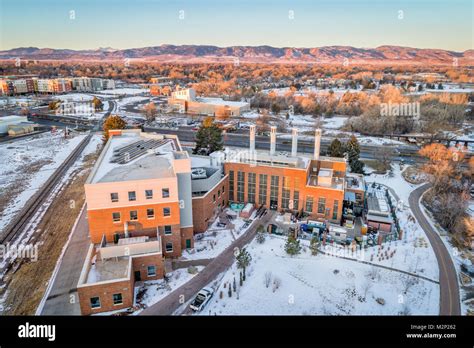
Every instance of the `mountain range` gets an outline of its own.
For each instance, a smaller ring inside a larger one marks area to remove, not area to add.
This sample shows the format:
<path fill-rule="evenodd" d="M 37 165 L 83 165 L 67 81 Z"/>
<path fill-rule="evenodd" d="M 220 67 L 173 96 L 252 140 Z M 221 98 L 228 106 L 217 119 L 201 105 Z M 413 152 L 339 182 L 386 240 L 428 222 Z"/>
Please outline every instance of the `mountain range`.
<path fill-rule="evenodd" d="M 460 65 L 473 65 L 474 59 L 474 50 L 467 50 L 463 52 L 458 52 L 440 49 L 423 49 L 389 45 L 372 48 L 358 48 L 350 46 L 329 46 L 310 48 L 298 48 L 286 47 L 282 48 L 267 46 L 239 46 L 221 47 L 206 45 L 162 45 L 159 46 L 125 49 L 102 48 L 87 50 L 58 49 L 29 47 L 23 47 L 0 51 L 0 59 L 14 59 L 18 58 L 36 60 L 114 61 L 125 59 L 164 62 L 198 63 L 207 62 L 234 62 L 238 61 L 244 63 L 293 63 L 352 64 L 438 64 L 444 65 L 456 63 Z"/>

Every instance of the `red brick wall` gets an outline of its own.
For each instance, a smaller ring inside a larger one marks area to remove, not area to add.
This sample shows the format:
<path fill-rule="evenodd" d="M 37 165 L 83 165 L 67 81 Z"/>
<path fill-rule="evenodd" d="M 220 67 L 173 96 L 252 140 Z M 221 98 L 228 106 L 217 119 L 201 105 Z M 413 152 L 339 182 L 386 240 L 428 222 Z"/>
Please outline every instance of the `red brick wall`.
<path fill-rule="evenodd" d="M 251 166 L 250 164 L 229 162 L 225 164 L 225 173 L 229 176 L 229 171 L 234 170 L 234 201 L 237 201 L 237 191 L 238 171 L 245 172 L 244 198 L 244 202 L 248 203 L 248 173 L 256 173 L 255 205 L 260 207 L 259 194 L 260 174 L 267 174 L 267 191 L 265 207 L 270 207 L 271 175 L 279 176 L 278 210 L 282 210 L 282 194 L 284 177 L 289 177 L 290 202 L 294 201 L 293 200 L 295 188 L 299 191 L 298 211 L 305 208 L 307 196 L 313 196 L 313 209 L 310 218 L 319 219 L 324 219 L 324 214 L 317 214 L 318 198 L 323 196 L 326 200 L 325 208 L 329 208 L 329 220 L 334 222 L 339 221 L 342 216 L 342 208 L 344 196 L 343 190 L 338 190 L 321 187 L 311 186 L 307 186 L 307 174 L 305 170 L 290 168 L 259 166 Z M 338 200 L 337 219 L 332 219 L 334 200 Z M 299 183 L 297 188 L 295 178 Z"/>
<path fill-rule="evenodd" d="M 228 197 L 229 187 L 228 176 L 226 176 L 220 182 L 214 189 L 208 192 L 205 196 L 199 197 L 193 197 L 192 201 L 193 217 L 193 224 L 195 233 L 201 233 L 207 230 L 208 226 L 208 220 L 212 217 L 214 213 L 216 208 L 220 207 L 228 205 Z M 219 190 L 221 194 L 219 198 L 218 194 Z M 216 200 L 214 203 L 214 196 L 215 195 Z"/>
<path fill-rule="evenodd" d="M 140 271 L 141 279 L 142 281 L 159 279 L 163 278 L 165 272 L 164 268 L 164 264 L 162 255 L 146 255 L 148 256 L 134 257 L 132 259 L 132 265 L 133 271 L 132 276 L 134 280 L 134 274 L 136 271 Z M 148 266 L 156 266 L 156 276 L 148 276 Z"/>
<path fill-rule="evenodd" d="M 128 229 L 131 233 L 149 229 L 156 231 L 156 226 L 173 225 L 179 225 L 179 202 L 172 203 L 163 203 L 150 205 L 134 206 L 120 207 L 97 210 L 88 210 L 88 216 L 89 230 L 92 243 L 100 243 L 103 234 L 106 234 L 107 241 L 111 242 L 115 233 L 124 234 L 124 222 L 128 220 Z M 121 213 L 121 222 L 114 222 L 112 216 L 115 211 Z M 152 220 L 147 218 L 147 208 L 153 208 L 155 216 Z M 130 221 L 130 211 L 137 211 L 138 216 L 138 220 L 134 221 Z M 171 215 L 167 217 L 163 217 L 163 208 L 168 206 L 171 210 Z"/>
<path fill-rule="evenodd" d="M 133 306 L 134 294 L 134 283 L 132 279 L 123 281 L 82 287 L 78 287 L 78 293 L 82 315 L 88 315 L 96 313 L 111 311 L 127 308 Z M 90 305 L 90 298 L 99 296 L 101 306 L 100 308 L 92 309 Z M 123 303 L 120 305 L 113 305 L 113 294 L 117 293 L 121 293 Z"/>

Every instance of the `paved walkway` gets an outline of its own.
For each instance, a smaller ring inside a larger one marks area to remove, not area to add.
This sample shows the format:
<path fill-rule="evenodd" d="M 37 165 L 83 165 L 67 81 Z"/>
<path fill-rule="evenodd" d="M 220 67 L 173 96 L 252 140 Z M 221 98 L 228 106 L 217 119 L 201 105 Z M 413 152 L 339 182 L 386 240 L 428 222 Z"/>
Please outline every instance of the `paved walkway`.
<path fill-rule="evenodd" d="M 86 257 L 90 242 L 88 231 L 87 212 L 85 207 L 80 216 L 67 247 L 50 291 L 40 315 L 81 315 L 80 310 L 76 286 Z M 72 297 L 73 303 L 70 302 Z"/>
<path fill-rule="evenodd" d="M 139 315 L 171 315 L 183 304 L 192 299 L 196 294 L 201 289 L 217 278 L 217 276 L 231 267 L 235 260 L 234 251 L 235 248 L 242 248 L 252 240 L 256 234 L 257 227 L 261 224 L 266 225 L 273 213 L 269 211 L 266 215 L 260 219 L 256 219 L 244 234 L 243 234 L 220 254 L 215 258 L 199 273 L 189 281 L 169 294 L 163 299 L 142 311 Z"/>
<path fill-rule="evenodd" d="M 429 222 L 422 211 L 419 202 L 422 195 L 430 188 L 430 184 L 425 184 L 412 191 L 409 197 L 409 205 L 415 217 L 427 236 L 430 242 L 437 259 L 439 270 L 440 294 L 440 315 L 461 315 L 459 289 L 456 269 L 453 263 L 450 255 L 445 245 L 438 234 Z"/>

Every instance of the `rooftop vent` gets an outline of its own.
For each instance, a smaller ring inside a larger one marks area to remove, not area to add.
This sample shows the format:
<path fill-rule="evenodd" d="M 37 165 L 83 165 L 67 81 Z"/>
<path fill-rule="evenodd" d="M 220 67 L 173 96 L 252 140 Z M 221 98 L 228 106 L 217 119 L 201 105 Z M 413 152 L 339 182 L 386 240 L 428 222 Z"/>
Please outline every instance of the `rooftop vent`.
<path fill-rule="evenodd" d="M 194 179 L 203 179 L 207 178 L 206 170 L 203 168 L 193 168 L 191 172 L 191 178 Z"/>

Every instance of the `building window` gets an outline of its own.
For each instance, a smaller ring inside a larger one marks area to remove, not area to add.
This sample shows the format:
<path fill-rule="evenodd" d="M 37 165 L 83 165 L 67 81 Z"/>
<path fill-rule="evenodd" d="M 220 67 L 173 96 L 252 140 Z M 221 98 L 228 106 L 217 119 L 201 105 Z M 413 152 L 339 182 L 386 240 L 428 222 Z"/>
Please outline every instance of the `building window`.
<path fill-rule="evenodd" d="M 173 243 L 171 242 L 167 242 L 165 248 L 167 253 L 168 252 L 173 252 Z"/>
<path fill-rule="evenodd" d="M 164 228 L 164 234 L 167 235 L 171 235 L 172 233 L 172 229 L 171 225 L 165 225 Z"/>
<path fill-rule="evenodd" d="M 307 196 L 306 199 L 306 211 L 308 212 L 312 212 L 313 210 L 313 197 L 311 196 Z"/>
<path fill-rule="evenodd" d="M 130 220 L 133 221 L 138 220 L 138 216 L 137 211 L 130 211 Z"/>
<path fill-rule="evenodd" d="M 279 181 L 279 176 L 276 176 L 272 175 L 271 177 L 270 190 L 270 208 L 272 209 L 276 209 L 278 205 L 278 201 Z"/>
<path fill-rule="evenodd" d="M 170 216 L 171 215 L 171 211 L 169 207 L 165 207 L 167 208 L 163 208 L 163 216 L 166 217 Z"/>
<path fill-rule="evenodd" d="M 213 201 L 215 204 L 216 200 L 216 196 L 217 195 L 213 194 Z"/>
<path fill-rule="evenodd" d="M 248 202 L 253 204 L 257 201 L 255 199 L 256 187 L 256 174 L 254 173 L 248 173 Z"/>
<path fill-rule="evenodd" d="M 134 191 L 129 191 L 128 194 L 129 201 L 136 201 L 136 192 Z"/>
<path fill-rule="evenodd" d="M 219 189 L 218 191 L 218 197 L 222 196 L 221 195 L 221 191 Z"/>
<path fill-rule="evenodd" d="M 100 298 L 98 297 L 94 297 L 90 298 L 91 309 L 92 308 L 100 308 L 101 306 L 100 302 Z"/>
<path fill-rule="evenodd" d="M 223 186 L 222 189 L 222 193 L 226 192 L 225 191 L 225 186 Z"/>
<path fill-rule="evenodd" d="M 154 209 L 152 208 L 148 208 L 147 211 L 147 218 L 149 219 L 153 219 L 155 217 L 154 214 Z"/>
<path fill-rule="evenodd" d="M 283 177 L 282 199 L 282 208 L 285 209 L 289 209 L 290 207 L 290 188 L 289 184 L 290 178 L 288 177 Z"/>
<path fill-rule="evenodd" d="M 120 293 L 116 294 L 113 294 L 113 303 L 114 305 L 118 305 L 123 304 L 122 294 Z"/>
<path fill-rule="evenodd" d="M 153 190 L 145 190 L 145 193 L 146 199 L 152 199 L 153 197 Z"/>
<path fill-rule="evenodd" d="M 120 222 L 121 218 L 120 212 L 113 212 L 112 214 L 113 218 L 113 222 Z"/>
<path fill-rule="evenodd" d="M 293 210 L 298 210 L 299 208 L 299 191 L 294 191 L 293 194 Z"/>
<path fill-rule="evenodd" d="M 229 171 L 229 200 L 232 201 L 234 200 L 234 171 Z"/>
<path fill-rule="evenodd" d="M 118 193 L 112 193 L 110 194 L 111 198 L 111 201 L 114 202 L 118 202 L 119 198 L 118 197 Z"/>
<path fill-rule="evenodd" d="M 335 220 L 337 220 L 338 216 L 338 200 L 334 200 L 333 211 L 332 219 Z"/>
<path fill-rule="evenodd" d="M 152 265 L 153 266 L 148 266 L 147 269 L 147 274 L 149 277 L 156 276 L 156 266 Z"/>
<path fill-rule="evenodd" d="M 262 205 L 266 205 L 267 197 L 267 175 L 265 174 L 259 174 L 259 204 Z"/>
<path fill-rule="evenodd" d="M 325 212 L 325 205 L 326 199 L 324 197 L 320 197 L 318 200 L 318 214 L 324 214 Z"/>
<path fill-rule="evenodd" d="M 170 195 L 169 188 L 163 188 L 162 191 L 162 198 L 169 198 Z"/>
<path fill-rule="evenodd" d="M 237 178 L 237 201 L 240 202 L 244 202 L 244 197 L 245 179 L 245 173 L 241 171 L 238 171 Z"/>

